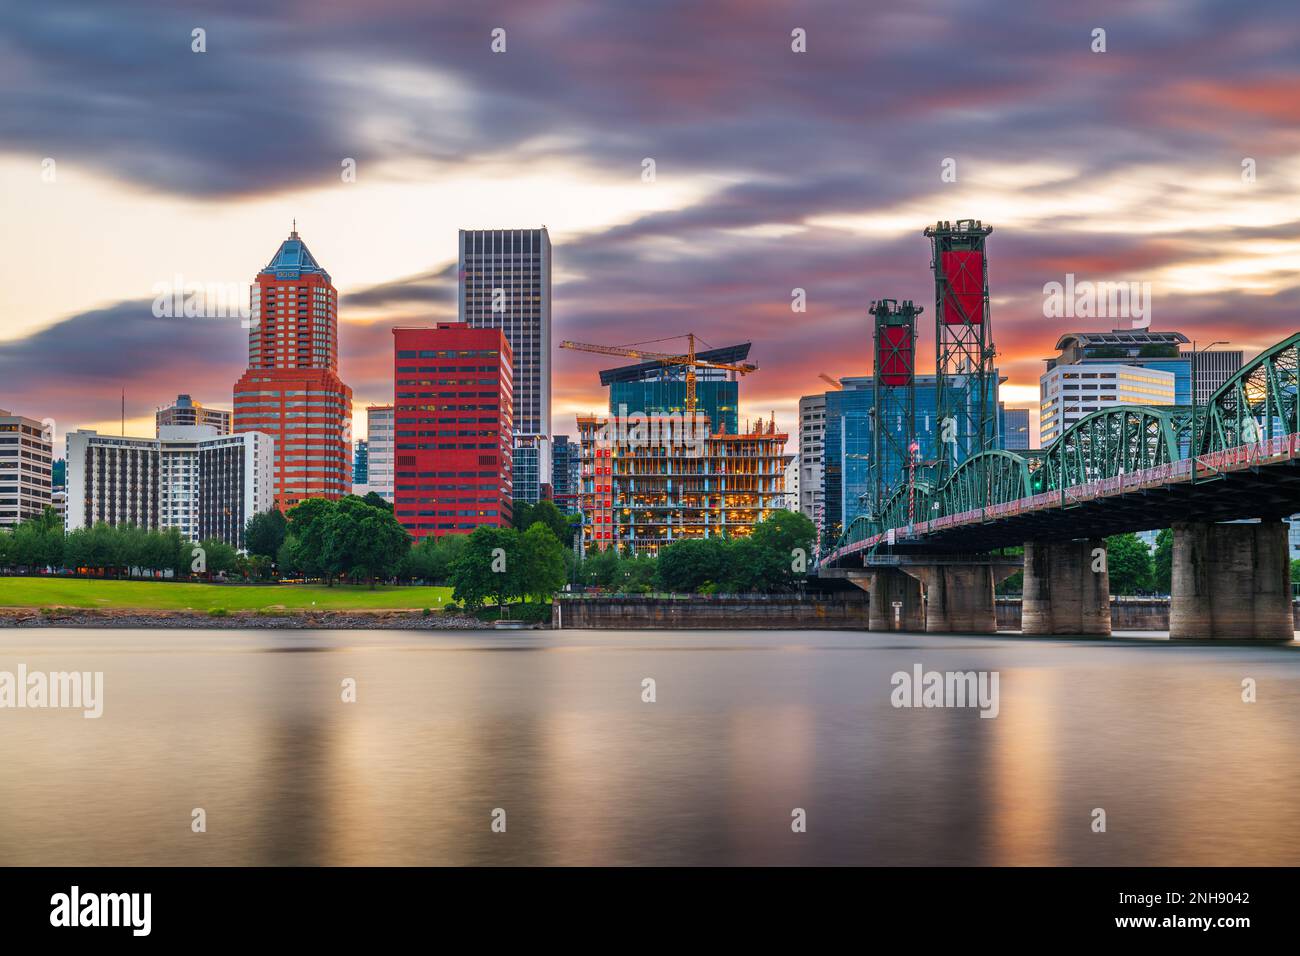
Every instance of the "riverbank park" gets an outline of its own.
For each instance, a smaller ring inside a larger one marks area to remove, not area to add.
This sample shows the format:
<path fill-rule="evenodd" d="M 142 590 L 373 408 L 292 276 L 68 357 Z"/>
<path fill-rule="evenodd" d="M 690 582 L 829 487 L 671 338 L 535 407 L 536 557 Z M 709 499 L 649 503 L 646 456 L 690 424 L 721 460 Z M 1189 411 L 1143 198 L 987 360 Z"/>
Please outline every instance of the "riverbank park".
<path fill-rule="evenodd" d="M 272 584 L 264 585 L 244 585 L 66 578 L 0 577 L 0 607 L 56 607 L 140 610 L 210 611 L 218 608 L 230 611 L 287 610 L 404 610 L 439 609 L 452 601 L 452 588 L 437 586 L 368 587 L 363 585 Z"/>

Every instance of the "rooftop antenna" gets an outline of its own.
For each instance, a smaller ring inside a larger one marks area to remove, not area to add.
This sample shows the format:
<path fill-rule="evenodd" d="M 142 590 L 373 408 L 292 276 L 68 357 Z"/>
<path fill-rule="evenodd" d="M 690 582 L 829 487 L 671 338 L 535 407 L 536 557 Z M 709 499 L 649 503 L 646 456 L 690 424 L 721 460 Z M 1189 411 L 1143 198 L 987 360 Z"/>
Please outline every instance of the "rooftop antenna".
<path fill-rule="evenodd" d="M 125 438 L 125 390 L 123 386 L 121 396 L 121 436 Z"/>

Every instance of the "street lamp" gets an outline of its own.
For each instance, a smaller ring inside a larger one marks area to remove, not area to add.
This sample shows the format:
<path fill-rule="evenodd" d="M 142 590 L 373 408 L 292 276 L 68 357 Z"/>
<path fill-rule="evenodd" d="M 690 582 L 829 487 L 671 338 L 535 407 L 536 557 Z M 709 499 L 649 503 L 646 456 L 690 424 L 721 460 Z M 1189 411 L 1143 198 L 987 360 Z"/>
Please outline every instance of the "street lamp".
<path fill-rule="evenodd" d="M 1191 363 L 1192 416 L 1191 429 L 1190 465 L 1191 469 L 1190 484 L 1196 484 L 1197 430 L 1197 409 L 1198 403 L 1197 380 L 1197 355 L 1210 349 L 1217 345 L 1225 345 L 1230 343 L 1221 340 L 1213 342 L 1198 350 L 1194 339 L 1192 340 Z"/>

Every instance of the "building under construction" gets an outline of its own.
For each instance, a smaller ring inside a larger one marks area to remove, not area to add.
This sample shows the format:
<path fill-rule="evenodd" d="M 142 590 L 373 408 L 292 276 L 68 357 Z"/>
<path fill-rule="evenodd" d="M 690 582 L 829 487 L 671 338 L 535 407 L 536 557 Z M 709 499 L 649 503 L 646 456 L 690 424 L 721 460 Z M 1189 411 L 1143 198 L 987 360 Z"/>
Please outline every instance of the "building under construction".
<path fill-rule="evenodd" d="M 757 369 L 746 361 L 749 344 L 696 352 L 694 336 L 690 336 L 686 354 L 658 353 L 628 346 L 603 346 L 566 342 L 561 347 L 645 359 L 639 364 L 601 371 L 601 383 L 611 388 L 609 414 L 577 417 L 580 452 L 580 504 L 583 517 L 582 552 L 615 547 L 626 553 L 657 553 L 662 546 L 677 540 L 749 534 L 760 520 L 784 505 L 787 434 L 777 432 L 774 420 L 739 427 L 737 377 Z"/>
<path fill-rule="evenodd" d="M 627 553 L 654 553 L 672 541 L 719 536 L 738 537 L 750 534 L 758 522 L 784 505 L 784 471 L 789 459 L 784 450 L 788 435 L 777 431 L 773 421 L 760 421 L 737 435 L 714 431 L 709 423 L 700 434 L 651 442 L 639 440 L 625 419 L 591 415 L 578 417 L 583 553 L 615 547 Z"/>

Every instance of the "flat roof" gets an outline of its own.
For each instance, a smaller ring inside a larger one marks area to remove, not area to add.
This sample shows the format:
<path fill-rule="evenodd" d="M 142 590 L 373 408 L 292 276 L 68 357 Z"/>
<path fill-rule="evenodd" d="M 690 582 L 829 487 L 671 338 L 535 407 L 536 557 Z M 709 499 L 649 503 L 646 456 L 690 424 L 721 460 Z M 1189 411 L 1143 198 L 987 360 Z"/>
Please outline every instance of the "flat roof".
<path fill-rule="evenodd" d="M 1084 348 L 1103 345 L 1185 344 L 1190 341 L 1184 334 L 1177 332 L 1154 332 L 1143 330 L 1114 330 L 1109 332 L 1075 332 L 1063 334 L 1054 347 L 1059 351 L 1064 350 L 1072 342 L 1076 342 L 1079 346 Z"/>

